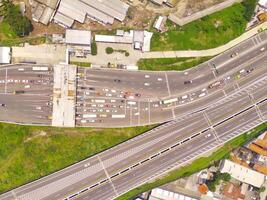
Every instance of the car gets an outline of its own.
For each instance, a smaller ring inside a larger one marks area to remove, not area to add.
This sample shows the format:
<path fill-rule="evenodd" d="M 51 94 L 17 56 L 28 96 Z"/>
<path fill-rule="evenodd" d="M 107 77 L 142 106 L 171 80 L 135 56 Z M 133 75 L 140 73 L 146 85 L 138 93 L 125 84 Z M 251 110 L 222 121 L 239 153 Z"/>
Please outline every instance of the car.
<path fill-rule="evenodd" d="M 192 80 L 188 80 L 183 82 L 185 83 L 183 84 L 191 84 L 192 82 Z"/>
<path fill-rule="evenodd" d="M 122 81 L 119 79 L 114 79 L 114 82 L 118 82 L 118 83 Z"/>
<path fill-rule="evenodd" d="M 161 81 L 162 81 L 162 78 L 159 78 L 156 80 Z"/>
<path fill-rule="evenodd" d="M 150 76 L 149 75 L 145 75 L 145 78 L 150 78 Z"/>
<path fill-rule="evenodd" d="M 205 138 L 208 138 L 212 135 L 210 133 L 206 135 Z"/>
<path fill-rule="evenodd" d="M 136 93 L 135 96 L 137 97 L 141 97 L 141 94 L 140 93 Z"/>
<path fill-rule="evenodd" d="M 231 54 L 231 58 L 233 58 L 238 55 L 238 52 L 233 52 L 235 53 Z"/>
<path fill-rule="evenodd" d="M 95 88 L 91 87 L 89 87 L 89 90 L 95 90 Z"/>
<path fill-rule="evenodd" d="M 263 46 L 260 50 L 260 51 L 264 51 L 265 49 Z"/>
<path fill-rule="evenodd" d="M 6 104 L 2 103 L 0 105 L 2 107 L 6 107 Z"/>
<path fill-rule="evenodd" d="M 145 86 L 150 86 L 150 83 L 144 83 Z"/>

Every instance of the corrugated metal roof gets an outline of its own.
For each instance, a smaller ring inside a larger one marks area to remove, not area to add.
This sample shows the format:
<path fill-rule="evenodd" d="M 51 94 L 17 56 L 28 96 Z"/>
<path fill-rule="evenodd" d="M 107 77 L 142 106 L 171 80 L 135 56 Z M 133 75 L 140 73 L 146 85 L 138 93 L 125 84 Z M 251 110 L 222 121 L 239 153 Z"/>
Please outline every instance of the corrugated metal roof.
<path fill-rule="evenodd" d="M 128 10 L 129 6 L 129 5 L 119 0 L 103 0 L 102 2 L 106 5 L 121 13 L 126 14 Z"/>
<path fill-rule="evenodd" d="M 242 166 L 233 162 L 229 160 L 224 160 L 221 165 L 220 171 L 223 173 L 228 173 L 234 178 L 240 181 L 251 185 L 259 188 L 260 187 L 262 186 L 265 180 L 265 175 L 258 172 Z"/>
<path fill-rule="evenodd" d="M 78 21 L 78 22 L 83 23 L 84 23 L 86 15 L 86 13 L 84 9 L 84 4 L 77 0 L 61 0 L 58 10 L 58 12 L 62 13 L 63 14 L 68 17 Z"/>
<path fill-rule="evenodd" d="M 114 9 L 114 5 L 113 8 L 108 6 L 110 4 L 106 5 L 102 2 L 101 2 L 98 0 L 80 0 L 83 2 L 94 8 L 111 16 L 120 21 L 123 21 L 125 19 L 126 15 L 125 13 L 122 13 Z M 120 3 L 123 4 L 123 2 Z"/>
<path fill-rule="evenodd" d="M 90 46 L 91 44 L 91 31 L 85 30 L 79 30 L 67 29 L 66 32 L 66 40 L 65 40 L 67 44 L 71 44 L 84 45 Z"/>
<path fill-rule="evenodd" d="M 55 22 L 60 24 L 64 26 L 69 28 L 73 25 L 74 21 L 74 20 L 64 15 L 59 12 L 58 11 L 54 17 L 54 20 Z"/>
<path fill-rule="evenodd" d="M 39 20 L 40 22 L 46 25 L 48 24 L 54 12 L 54 9 L 50 8 L 51 7 L 46 7 L 43 12 L 41 18 Z"/>
<path fill-rule="evenodd" d="M 90 17 L 97 20 L 98 21 L 108 24 L 113 24 L 114 20 L 114 18 L 94 8 L 86 4 L 84 4 L 84 9 L 89 17 Z"/>

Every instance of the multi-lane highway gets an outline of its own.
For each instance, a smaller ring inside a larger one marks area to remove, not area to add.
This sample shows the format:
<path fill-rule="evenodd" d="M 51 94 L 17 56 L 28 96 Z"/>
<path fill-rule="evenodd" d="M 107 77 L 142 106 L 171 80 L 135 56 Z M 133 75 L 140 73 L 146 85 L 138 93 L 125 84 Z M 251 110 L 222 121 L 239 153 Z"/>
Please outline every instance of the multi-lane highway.
<path fill-rule="evenodd" d="M 68 198 L 104 200 L 111 199 L 127 191 L 132 188 L 160 175 L 173 167 L 178 166 L 199 155 L 222 144 L 232 138 L 246 131 L 267 120 L 267 86 L 267 70 L 264 70 L 260 78 L 255 77 L 242 86 L 237 90 L 223 99 L 211 105 L 203 111 L 192 114 L 160 126 L 146 133 L 90 158 L 63 170 L 32 183 L 26 185 L 4 194 L 0 198 L 4 200 L 8 200 L 15 197 L 18 199 L 61 199 Z"/>
<path fill-rule="evenodd" d="M 223 97 L 233 90 L 238 88 L 239 80 L 253 73 L 254 65 L 260 63 L 264 68 L 267 47 L 266 32 L 263 32 L 220 55 L 198 66 L 198 67 L 181 72 L 160 72 L 138 71 L 105 70 L 82 68 L 78 68 L 77 91 L 76 120 L 76 126 L 90 126 L 111 127 L 136 126 L 160 123 L 172 120 L 183 114 L 187 114 L 205 105 L 208 97 L 209 103 L 214 102 Z"/>
<path fill-rule="evenodd" d="M 259 46 L 251 51 L 246 51 L 242 58 L 236 60 L 238 66 L 230 66 L 235 70 L 228 75 L 226 71 L 222 76 L 225 77 L 223 85 L 215 89 L 209 89 L 205 90 L 207 93 L 205 97 L 201 98 L 196 101 L 192 100 L 180 106 L 175 103 L 170 106 L 175 107 L 178 117 L 174 120 L 164 124 L 146 133 L 85 160 L 53 174 L 36 181 L 15 189 L 0 196 L 1 200 L 19 199 L 20 200 L 40 199 L 44 200 L 57 199 L 66 199 L 104 200 L 113 199 L 117 196 L 126 192 L 131 189 L 164 173 L 173 168 L 186 163 L 188 161 L 214 148 L 223 144 L 234 137 L 266 121 L 267 119 L 267 77 L 266 58 L 265 49 L 261 46 Z M 254 51 L 258 53 L 251 58 L 249 54 L 254 53 Z M 194 91 L 198 86 L 187 89 Z M 205 83 L 207 88 L 211 83 Z M 185 113 L 195 111 L 195 112 L 185 115 Z M 224 68 L 218 68 L 217 70 L 224 70 Z M 202 83 L 199 88 L 204 88 Z M 142 95 L 143 91 L 137 91 Z M 102 71 L 98 71 L 95 73 L 102 73 Z"/>
<path fill-rule="evenodd" d="M 12 199 L 25 200 L 77 199 L 100 200 L 112 199 L 145 182 L 204 153 L 225 143 L 225 142 L 267 120 L 267 59 L 267 32 L 262 32 L 232 49 L 197 67 L 183 72 L 136 72 L 79 68 L 77 73 L 76 122 L 78 126 L 116 127 L 142 125 L 170 121 L 146 133 L 76 164 L 41 179 L 0 195 L 0 200 L 8 200 Z M 47 70 L 28 65 L 10 67 L 0 67 L 0 101 L 1 105 L 0 120 L 24 123 L 51 124 L 49 117 L 52 112 L 52 96 L 53 69 L 49 66 Z"/>

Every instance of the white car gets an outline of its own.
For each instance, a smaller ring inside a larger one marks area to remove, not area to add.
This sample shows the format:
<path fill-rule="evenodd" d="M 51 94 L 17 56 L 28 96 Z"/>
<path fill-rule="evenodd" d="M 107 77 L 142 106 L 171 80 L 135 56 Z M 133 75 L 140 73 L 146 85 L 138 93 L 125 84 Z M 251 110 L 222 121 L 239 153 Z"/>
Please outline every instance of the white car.
<path fill-rule="evenodd" d="M 150 86 L 150 83 L 144 83 L 145 86 Z"/>

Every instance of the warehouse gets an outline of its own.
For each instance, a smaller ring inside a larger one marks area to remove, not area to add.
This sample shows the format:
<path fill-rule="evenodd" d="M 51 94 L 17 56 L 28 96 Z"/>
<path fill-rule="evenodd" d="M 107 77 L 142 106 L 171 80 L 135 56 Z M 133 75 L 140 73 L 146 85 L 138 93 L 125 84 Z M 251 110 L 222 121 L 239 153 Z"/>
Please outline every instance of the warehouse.
<path fill-rule="evenodd" d="M 97 0 L 61 0 L 57 11 L 54 18 L 54 22 L 55 22 L 62 26 L 69 28 L 73 25 L 74 21 L 77 21 L 84 24 L 86 17 L 103 24 L 113 24 L 115 19 L 122 21 L 125 19 L 129 6 L 125 3 L 124 3 L 119 0 L 101 0 L 103 1 Z"/>
<path fill-rule="evenodd" d="M 255 187 L 260 188 L 263 184 L 265 180 L 265 176 L 262 174 L 256 171 L 250 169 L 238 164 L 233 162 L 229 160 L 223 160 L 220 165 L 220 169 L 221 173 L 228 173 L 234 178 L 241 182 L 246 183 Z"/>

